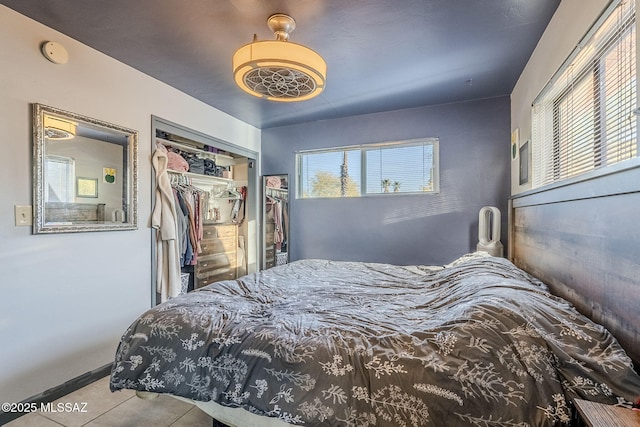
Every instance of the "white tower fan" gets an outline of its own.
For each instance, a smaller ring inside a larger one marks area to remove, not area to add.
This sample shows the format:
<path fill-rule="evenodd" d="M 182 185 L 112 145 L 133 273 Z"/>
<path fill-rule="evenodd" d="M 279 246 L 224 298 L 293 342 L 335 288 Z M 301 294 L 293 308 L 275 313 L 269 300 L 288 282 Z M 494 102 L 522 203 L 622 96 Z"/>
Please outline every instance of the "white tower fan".
<path fill-rule="evenodd" d="M 497 207 L 485 206 L 479 212 L 479 230 L 478 235 L 479 241 L 477 245 L 477 251 L 484 251 L 488 253 L 492 256 L 499 257 L 503 257 L 503 246 L 500 241 L 501 227 L 501 215 L 500 211 Z"/>

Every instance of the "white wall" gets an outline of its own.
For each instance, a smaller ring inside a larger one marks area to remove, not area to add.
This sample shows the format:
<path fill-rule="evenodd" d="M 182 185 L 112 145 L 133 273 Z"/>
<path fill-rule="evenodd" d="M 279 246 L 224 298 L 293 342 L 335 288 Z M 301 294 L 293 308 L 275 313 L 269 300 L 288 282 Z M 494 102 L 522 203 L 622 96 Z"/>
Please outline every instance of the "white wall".
<path fill-rule="evenodd" d="M 0 401 L 19 401 L 111 362 L 121 333 L 142 312 L 150 306 L 151 284 L 151 232 L 147 224 L 151 208 L 151 114 L 257 152 L 260 152 L 260 130 L 235 119 L 135 70 L 11 10 L 0 6 L 0 94 L 0 211 Z M 139 131 L 139 230 L 127 231 L 49 235 L 32 235 L 30 227 L 14 227 L 14 205 L 32 204 L 31 103 L 41 103 L 116 124 Z M 59 42 L 67 48 L 71 59 L 64 65 L 55 65 L 40 55 L 39 44 L 49 40 Z"/>
<path fill-rule="evenodd" d="M 511 130 L 519 129 L 519 142 L 523 143 L 531 138 L 531 104 L 562 64 L 608 4 L 610 0 L 562 0 L 522 73 L 511 95 Z M 531 188 L 530 182 L 524 185 L 519 185 L 519 164 L 517 160 L 512 160 L 511 175 L 511 190 L 513 195 L 527 190 Z"/>

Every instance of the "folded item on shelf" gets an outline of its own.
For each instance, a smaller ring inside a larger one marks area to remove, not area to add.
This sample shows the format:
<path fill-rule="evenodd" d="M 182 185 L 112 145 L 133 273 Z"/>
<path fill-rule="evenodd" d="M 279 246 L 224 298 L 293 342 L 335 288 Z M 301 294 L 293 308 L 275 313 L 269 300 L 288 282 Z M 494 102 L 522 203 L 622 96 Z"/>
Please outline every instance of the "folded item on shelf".
<path fill-rule="evenodd" d="M 216 165 L 214 160 L 208 159 L 204 159 L 204 173 L 205 175 L 214 176 L 216 175 Z"/>
<path fill-rule="evenodd" d="M 204 159 L 196 157 L 197 156 L 190 156 L 187 160 L 187 161 L 189 165 L 189 172 L 201 174 L 205 174 L 205 168 Z"/>
<path fill-rule="evenodd" d="M 189 165 L 185 159 L 179 154 L 171 151 L 167 152 L 168 162 L 167 167 L 172 170 L 185 172 L 189 170 Z"/>
<path fill-rule="evenodd" d="M 280 188 L 281 186 L 281 181 L 279 177 L 275 176 L 268 176 L 266 180 L 266 185 L 267 187 L 276 188 Z"/>

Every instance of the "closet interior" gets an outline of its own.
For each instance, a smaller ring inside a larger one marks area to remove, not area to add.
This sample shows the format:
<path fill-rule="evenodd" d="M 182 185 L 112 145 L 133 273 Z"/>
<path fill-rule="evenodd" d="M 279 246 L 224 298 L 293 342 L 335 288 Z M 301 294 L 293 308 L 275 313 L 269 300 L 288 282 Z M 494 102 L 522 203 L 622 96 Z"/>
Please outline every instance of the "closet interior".
<path fill-rule="evenodd" d="M 263 239 L 264 244 L 263 251 L 263 269 L 267 269 L 279 265 L 289 263 L 289 178 L 287 174 L 281 174 L 279 175 L 267 175 L 263 176 L 263 227 L 264 234 Z"/>
<path fill-rule="evenodd" d="M 256 234 L 256 188 L 255 153 L 174 125 L 157 122 L 155 127 L 154 150 L 165 150 L 167 158 L 167 173 L 174 198 L 180 263 L 181 293 L 188 292 L 218 281 L 236 278 L 256 270 L 257 249 Z M 158 292 L 155 296 L 157 302 L 161 302 L 161 296 Z M 164 274 L 158 267 L 154 274 Z M 159 280 L 156 276 L 154 284 Z"/>

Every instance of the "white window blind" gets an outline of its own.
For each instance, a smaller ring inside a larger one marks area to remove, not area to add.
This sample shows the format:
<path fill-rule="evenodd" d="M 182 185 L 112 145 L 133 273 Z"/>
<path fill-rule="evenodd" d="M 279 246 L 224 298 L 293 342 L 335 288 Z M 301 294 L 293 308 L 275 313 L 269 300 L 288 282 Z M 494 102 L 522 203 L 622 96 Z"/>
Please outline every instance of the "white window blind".
<path fill-rule="evenodd" d="M 47 186 L 45 189 L 45 195 L 44 200 L 47 202 L 75 202 L 75 162 L 72 158 L 54 155 L 47 155 L 45 162 L 45 175 L 47 178 Z"/>
<path fill-rule="evenodd" d="M 393 193 L 438 193 L 438 138 L 428 138 L 418 140 L 366 145 L 336 149 L 307 151 L 298 153 L 298 197 L 305 198 L 338 197 L 355 197 L 366 195 Z"/>
<path fill-rule="evenodd" d="M 637 156 L 636 119 L 634 112 L 637 106 L 636 81 L 636 39 L 635 0 L 621 0 L 613 3 L 596 23 L 534 102 L 532 110 L 532 184 L 534 188 L 571 177 Z"/>

